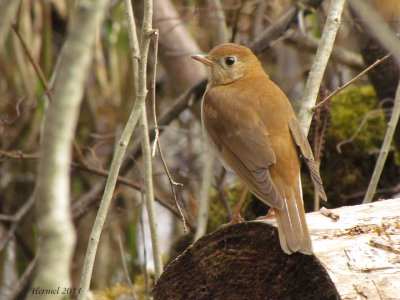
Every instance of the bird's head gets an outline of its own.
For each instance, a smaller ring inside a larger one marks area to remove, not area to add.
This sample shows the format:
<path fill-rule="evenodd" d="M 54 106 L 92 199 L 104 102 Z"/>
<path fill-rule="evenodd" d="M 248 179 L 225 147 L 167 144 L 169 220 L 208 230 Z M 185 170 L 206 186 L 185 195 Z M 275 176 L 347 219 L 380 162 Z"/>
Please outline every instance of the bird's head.
<path fill-rule="evenodd" d="M 209 84 L 212 86 L 223 85 L 228 84 L 245 77 L 248 77 L 263 71 L 262 67 L 256 56 L 252 52 L 249 48 L 236 44 L 228 43 L 226 44 L 222 44 L 214 48 L 206 55 L 191 55 L 191 58 L 199 61 L 207 66 Z"/>

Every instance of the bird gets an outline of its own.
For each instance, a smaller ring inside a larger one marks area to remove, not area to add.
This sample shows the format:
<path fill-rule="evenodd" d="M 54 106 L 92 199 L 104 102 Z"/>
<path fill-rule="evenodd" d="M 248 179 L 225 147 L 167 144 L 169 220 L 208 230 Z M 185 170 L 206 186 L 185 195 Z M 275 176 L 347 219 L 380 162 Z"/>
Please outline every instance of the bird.
<path fill-rule="evenodd" d="M 207 55 L 195 54 L 191 55 L 192 58 L 202 63 L 207 67 L 208 81 L 201 105 L 201 116 L 203 127 L 208 137 L 225 165 L 236 173 L 254 195 L 273 209 L 276 219 L 280 244 L 283 251 L 287 254 L 298 252 L 309 255 L 313 253 L 311 238 L 305 217 L 300 172 L 302 158 L 309 170 L 315 189 L 323 200 L 327 199 L 320 174 L 307 138 L 299 123 L 287 96 L 269 77 L 255 54 L 247 47 L 232 43 L 225 43 L 215 47 Z"/>

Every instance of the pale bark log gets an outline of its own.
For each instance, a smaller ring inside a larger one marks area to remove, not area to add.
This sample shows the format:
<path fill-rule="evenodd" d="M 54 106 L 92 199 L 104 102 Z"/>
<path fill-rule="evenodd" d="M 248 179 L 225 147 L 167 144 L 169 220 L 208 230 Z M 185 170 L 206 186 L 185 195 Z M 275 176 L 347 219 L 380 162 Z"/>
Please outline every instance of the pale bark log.
<path fill-rule="evenodd" d="M 334 283 L 342 299 L 400 299 L 400 230 L 399 226 L 400 218 L 400 198 L 361 205 L 342 207 L 331 211 L 339 216 L 339 220 L 335 221 L 317 212 L 306 215 L 313 241 L 315 254 L 325 267 Z"/>

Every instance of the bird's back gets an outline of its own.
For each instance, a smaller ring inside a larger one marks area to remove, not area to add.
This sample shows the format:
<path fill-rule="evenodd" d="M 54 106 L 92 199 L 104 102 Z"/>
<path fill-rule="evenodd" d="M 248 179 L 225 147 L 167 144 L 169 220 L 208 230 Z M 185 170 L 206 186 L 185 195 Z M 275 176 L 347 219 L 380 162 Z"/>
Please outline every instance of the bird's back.
<path fill-rule="evenodd" d="M 206 56 L 197 55 L 192 57 L 207 65 L 209 74 L 209 82 L 202 104 L 202 117 L 204 127 L 226 164 L 232 168 L 258 198 L 275 209 L 279 235 L 282 248 L 288 254 L 298 251 L 308 254 L 312 253 L 312 245 L 306 222 L 302 196 L 300 176 L 300 151 L 306 162 L 317 190 L 323 198 L 326 198 L 322 185 L 322 181 L 309 144 L 297 121 L 289 101 L 282 91 L 268 77 L 257 58 L 250 50 L 242 46 L 229 44 L 225 44 L 216 47 Z"/>

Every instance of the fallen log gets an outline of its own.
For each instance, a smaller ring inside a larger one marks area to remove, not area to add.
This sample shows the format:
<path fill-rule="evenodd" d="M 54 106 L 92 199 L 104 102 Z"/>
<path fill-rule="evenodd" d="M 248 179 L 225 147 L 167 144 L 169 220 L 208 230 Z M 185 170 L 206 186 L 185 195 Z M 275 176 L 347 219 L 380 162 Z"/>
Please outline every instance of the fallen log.
<path fill-rule="evenodd" d="M 309 213 L 307 219 L 313 240 L 315 255 L 309 256 L 298 253 L 287 255 L 280 249 L 277 231 L 268 221 L 248 222 L 220 229 L 202 238 L 188 248 L 177 258 L 169 264 L 155 286 L 154 299 L 289 299 L 400 299 L 400 198 L 370 204 L 339 208 L 328 211 Z"/>

